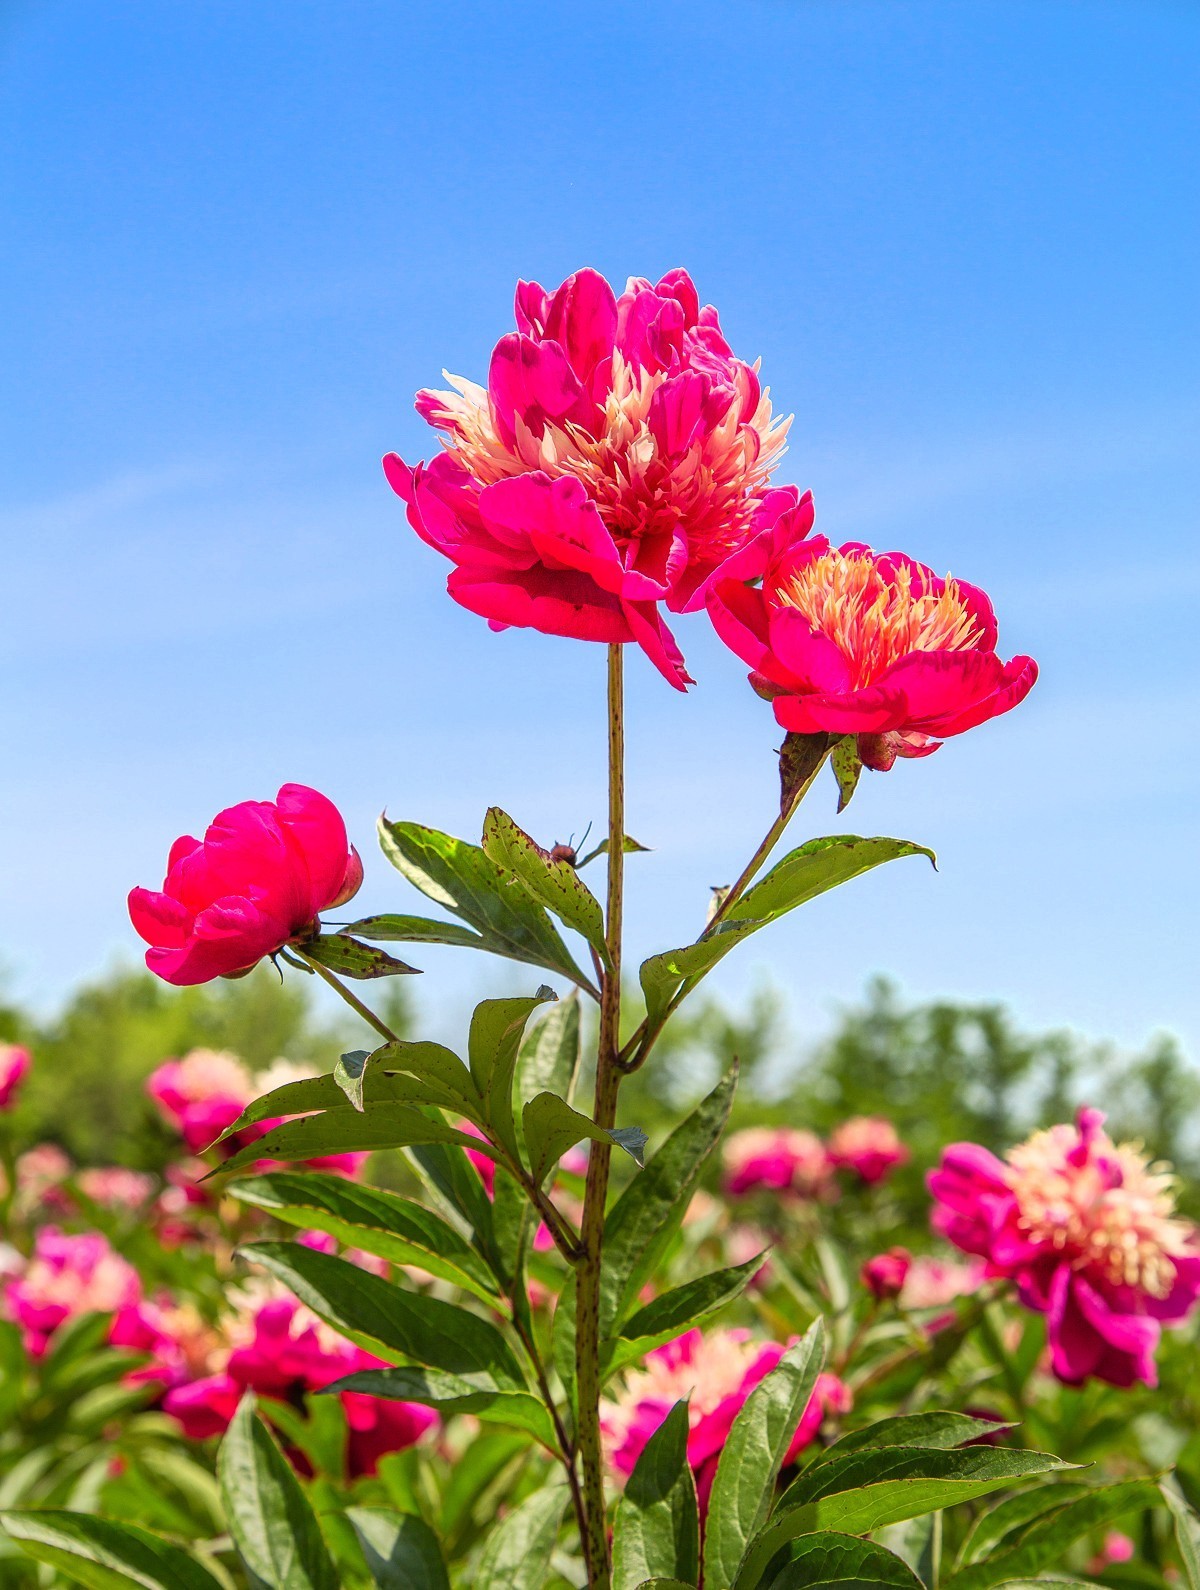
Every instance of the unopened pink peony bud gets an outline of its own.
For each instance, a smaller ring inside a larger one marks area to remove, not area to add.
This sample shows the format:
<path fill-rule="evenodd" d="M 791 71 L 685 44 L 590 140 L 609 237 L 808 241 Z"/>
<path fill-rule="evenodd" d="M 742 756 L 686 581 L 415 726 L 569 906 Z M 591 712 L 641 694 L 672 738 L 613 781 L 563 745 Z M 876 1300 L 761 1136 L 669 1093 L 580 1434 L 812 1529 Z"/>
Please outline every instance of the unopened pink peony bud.
<path fill-rule="evenodd" d="M 908 1250 L 901 1246 L 895 1246 L 885 1252 L 868 1259 L 861 1266 L 860 1277 L 864 1285 L 878 1301 L 898 1298 L 903 1287 L 912 1263 L 912 1257 Z"/>

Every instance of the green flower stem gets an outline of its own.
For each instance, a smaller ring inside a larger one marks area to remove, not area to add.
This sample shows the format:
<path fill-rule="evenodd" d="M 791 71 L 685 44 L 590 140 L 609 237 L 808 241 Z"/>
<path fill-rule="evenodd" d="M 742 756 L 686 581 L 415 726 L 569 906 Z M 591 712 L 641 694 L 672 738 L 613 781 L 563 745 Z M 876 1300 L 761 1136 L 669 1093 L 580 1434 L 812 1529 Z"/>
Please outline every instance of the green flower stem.
<path fill-rule="evenodd" d="M 294 946 L 295 952 L 314 971 L 370 1026 L 388 1042 L 400 1042 L 398 1036 L 348 988 L 336 974 L 306 953 L 301 946 Z"/>
<path fill-rule="evenodd" d="M 577 1439 L 582 1468 L 585 1527 L 583 1546 L 590 1590 L 608 1590 L 610 1575 L 599 1407 L 601 1392 L 599 1322 L 602 1247 L 611 1153 L 610 1143 L 591 1143 L 581 1232 L 583 1253 L 577 1272 L 576 1344 Z M 606 1131 L 614 1125 L 621 1074 L 619 1060 L 620 986 L 622 936 L 624 821 L 624 743 L 622 646 L 608 646 L 608 711 L 609 837 L 606 930 L 607 967 L 603 978 L 593 1117 L 597 1126 Z"/>
<path fill-rule="evenodd" d="M 521 1341 L 532 1366 L 542 1398 L 551 1416 L 558 1443 L 558 1456 L 564 1469 L 571 1494 L 573 1510 L 581 1540 L 586 1534 L 586 1511 L 575 1460 L 575 1448 L 560 1413 L 551 1389 L 547 1372 L 532 1329 L 527 1326 L 515 1296 L 512 1296 L 513 1326 Z M 524 1285 L 519 1279 L 513 1286 Z"/>

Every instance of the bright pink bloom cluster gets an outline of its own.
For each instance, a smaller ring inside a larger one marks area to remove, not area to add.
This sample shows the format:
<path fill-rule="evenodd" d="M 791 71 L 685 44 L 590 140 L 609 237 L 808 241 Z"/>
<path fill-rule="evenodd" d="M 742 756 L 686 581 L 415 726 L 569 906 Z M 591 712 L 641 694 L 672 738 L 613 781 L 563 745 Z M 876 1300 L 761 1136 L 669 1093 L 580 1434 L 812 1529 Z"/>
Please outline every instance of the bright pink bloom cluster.
<path fill-rule="evenodd" d="M 262 1398 L 288 1402 L 321 1390 L 346 1375 L 384 1366 L 381 1361 L 333 1332 L 290 1296 L 270 1295 L 253 1303 L 229 1329 L 230 1347 L 221 1368 L 168 1390 L 162 1406 L 178 1420 L 187 1437 L 200 1440 L 223 1433 L 245 1391 L 249 1388 Z M 340 1393 L 348 1427 L 346 1461 L 348 1477 L 374 1473 L 382 1455 L 409 1446 L 437 1422 L 437 1415 L 423 1406 L 348 1392 Z"/>
<path fill-rule="evenodd" d="M 27 1350 L 38 1357 L 44 1352 L 53 1333 L 66 1321 L 86 1312 L 115 1313 L 138 1306 L 142 1299 L 140 1276 L 99 1233 L 68 1234 L 49 1224 L 38 1231 L 32 1257 L 4 1287 L 4 1299 L 7 1316 L 22 1329 Z"/>
<path fill-rule="evenodd" d="M 155 1193 L 156 1185 L 154 1177 L 146 1173 L 117 1166 L 88 1167 L 77 1174 L 76 1181 L 81 1192 L 94 1203 L 108 1209 L 136 1211 L 148 1204 Z"/>
<path fill-rule="evenodd" d="M 197 1049 L 182 1058 L 165 1061 L 150 1075 L 145 1085 L 148 1096 L 155 1102 L 167 1124 L 179 1132 L 191 1154 L 202 1152 L 233 1124 L 257 1095 L 253 1079 L 242 1061 L 231 1052 Z"/>
<path fill-rule="evenodd" d="M 1134 1145 L 1115 1145 L 1103 1130 L 1103 1113 L 1083 1108 L 1075 1126 L 1063 1124 L 1036 1133 L 1001 1160 L 976 1144 L 951 1144 L 928 1183 L 936 1202 L 934 1226 L 964 1251 L 983 1257 L 989 1275 L 1013 1279 L 1022 1303 L 1046 1315 L 1053 1372 L 1066 1383 L 1078 1384 L 1093 1376 L 1117 1385 L 1156 1384 L 1155 1353 L 1163 1325 L 1179 1324 L 1200 1300 L 1200 1234 L 1176 1215 L 1172 1177 Z"/>
<path fill-rule="evenodd" d="M 628 1374 L 622 1392 L 602 1406 L 602 1434 L 610 1466 L 621 1476 L 630 1474 L 647 1442 L 679 1400 L 688 1399 L 688 1461 L 695 1475 L 702 1510 L 706 1507 L 721 1452 L 734 1421 L 752 1390 L 779 1362 L 787 1346 L 754 1341 L 748 1331 L 740 1329 L 717 1330 L 706 1335 L 696 1328 L 647 1354 L 643 1369 Z M 852 1396 L 838 1376 L 822 1373 L 793 1435 L 784 1460 L 788 1464 L 814 1439 L 826 1415 L 849 1412 Z"/>
<path fill-rule="evenodd" d="M 132 926 L 151 947 L 145 955 L 148 968 L 172 984 L 189 985 L 241 974 L 297 936 L 312 933 L 320 911 L 342 904 L 356 894 L 363 877 L 358 853 L 349 847 L 344 821 L 329 799 L 305 786 L 290 783 L 281 787 L 274 802 L 244 802 L 220 813 L 209 826 L 202 842 L 185 835 L 172 845 L 162 891 L 134 888 L 128 897 Z"/>
<path fill-rule="evenodd" d="M 832 1194 L 832 1164 L 824 1144 L 816 1134 L 804 1129 L 780 1128 L 748 1128 L 731 1134 L 724 1144 L 723 1155 L 725 1189 L 730 1196 L 741 1196 L 758 1191 L 774 1192 L 804 1198 L 825 1198 Z"/>
<path fill-rule="evenodd" d="M 899 1298 L 912 1265 L 912 1257 L 908 1250 L 901 1246 L 894 1246 L 885 1252 L 872 1256 L 863 1263 L 860 1270 L 860 1277 L 864 1285 L 876 1299 L 880 1301 Z"/>
<path fill-rule="evenodd" d="M 882 1181 L 898 1166 L 907 1162 L 910 1156 L 908 1148 L 903 1144 L 891 1122 L 881 1117 L 852 1117 L 839 1125 L 830 1136 L 828 1147 L 829 1158 L 835 1167 L 850 1171 L 870 1186 Z"/>
<path fill-rule="evenodd" d="M 448 375 L 455 390 L 418 393 L 417 412 L 441 434 L 445 452 L 411 470 L 395 453 L 383 460 L 388 481 L 408 505 L 409 522 L 422 538 L 456 565 L 447 582 L 450 596 L 500 629 L 514 625 L 591 641 L 636 642 L 671 683 L 683 689 L 690 681 L 659 604 L 676 613 L 701 608 L 709 583 L 720 574 L 743 580 L 761 575 L 770 538 L 802 502 L 795 488 L 768 491 L 768 477 L 783 448 L 788 422 L 775 419 L 756 370 L 733 355 L 712 306 L 703 306 L 687 272 L 674 269 L 655 284 L 632 277 L 619 298 L 601 274 L 584 268 L 549 294 L 535 282 L 519 282 L 515 300 L 516 331 L 503 336 L 493 351 L 486 388 Z"/>
<path fill-rule="evenodd" d="M 752 668 L 751 684 L 773 704 L 777 722 L 789 732 L 855 735 L 862 763 L 877 770 L 888 770 L 897 758 L 929 755 L 944 738 L 960 733 L 1019 704 L 1037 679 L 1036 663 L 1022 655 L 1004 664 L 996 654 L 997 628 L 991 604 L 983 591 L 935 572 L 899 552 L 880 554 L 857 542 L 834 547 L 822 536 L 776 543 L 759 589 L 737 579 L 721 578 L 707 597 L 710 616 L 723 641 Z"/>
<path fill-rule="evenodd" d="M 31 1058 L 27 1049 L 17 1045 L 0 1043 L 0 1111 L 7 1111 L 15 1105 L 18 1089 L 30 1066 Z"/>

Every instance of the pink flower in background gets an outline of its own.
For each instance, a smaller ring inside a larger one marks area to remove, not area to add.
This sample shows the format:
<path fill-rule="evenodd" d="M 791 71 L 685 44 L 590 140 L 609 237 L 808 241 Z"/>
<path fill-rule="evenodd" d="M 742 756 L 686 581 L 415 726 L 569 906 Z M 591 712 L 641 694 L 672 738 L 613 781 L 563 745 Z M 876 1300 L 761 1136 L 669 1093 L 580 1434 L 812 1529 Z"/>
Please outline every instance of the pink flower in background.
<path fill-rule="evenodd" d="M 895 1167 L 906 1162 L 910 1156 L 908 1148 L 901 1142 L 891 1122 L 881 1117 L 853 1117 L 840 1124 L 831 1135 L 828 1146 L 829 1158 L 835 1166 L 851 1171 L 870 1186 L 886 1178 Z"/>
<path fill-rule="evenodd" d="M 296 937 L 311 933 L 319 913 L 351 898 L 362 882 L 362 864 L 349 844 L 343 819 L 328 798 L 303 785 L 289 784 L 280 788 L 275 802 L 244 802 L 221 812 L 207 829 L 203 842 L 186 835 L 175 842 L 169 854 L 167 875 L 160 893 L 135 887 L 128 897 L 133 927 L 151 947 L 145 955 L 147 967 L 171 984 L 190 985 L 243 973 Z"/>
<path fill-rule="evenodd" d="M 253 1097 L 257 1098 L 292 1082 L 308 1080 L 319 1074 L 311 1067 L 280 1058 L 254 1078 Z M 353 1178 L 360 1175 L 371 1155 L 365 1151 L 347 1151 L 318 1157 L 303 1162 L 308 1168 Z M 293 1117 L 276 1117 L 254 1124 L 238 1135 L 238 1145 L 251 1142 Z M 260 1171 L 279 1166 L 280 1161 L 266 1159 L 255 1163 L 255 1169 Z"/>
<path fill-rule="evenodd" d="M 146 1091 L 158 1106 L 166 1121 L 180 1132 L 189 1150 L 195 1154 L 207 1148 L 235 1121 L 258 1094 L 250 1073 L 238 1057 L 228 1052 L 197 1049 L 181 1059 L 167 1061 L 156 1069 L 147 1080 Z"/>
<path fill-rule="evenodd" d="M 0 1043 L 0 1111 L 6 1111 L 14 1107 L 19 1087 L 30 1066 L 31 1058 L 28 1050 L 18 1045 Z"/>
<path fill-rule="evenodd" d="M 517 285 L 514 332 L 502 337 L 492 355 L 486 388 L 448 375 L 454 391 L 421 391 L 416 409 L 441 435 L 444 452 L 412 469 L 391 453 L 383 466 L 418 535 L 454 563 L 447 590 L 455 600 L 499 629 L 514 625 L 557 635 L 610 643 L 636 642 L 673 686 L 684 688 L 690 681 L 659 604 L 676 613 L 701 607 L 708 584 L 721 572 L 743 580 L 759 575 L 780 521 L 790 516 L 792 538 L 811 524 L 811 503 L 792 488 L 768 490 L 768 478 L 783 449 L 788 422 L 775 419 L 755 369 L 733 356 L 712 306 L 702 306 L 688 273 L 675 269 L 655 284 L 632 277 L 620 298 L 598 272 L 584 268 L 550 293 L 531 281 Z"/>
<path fill-rule="evenodd" d="M 912 1260 L 901 1290 L 900 1303 L 905 1309 L 918 1310 L 940 1307 L 976 1292 L 986 1277 L 986 1267 L 981 1260 L 975 1259 L 965 1262 L 942 1259 L 930 1256 L 918 1256 Z M 950 1313 L 940 1323 L 953 1322 L 955 1315 Z"/>
<path fill-rule="evenodd" d="M 44 1352 L 52 1334 L 65 1321 L 85 1312 L 113 1313 L 141 1301 L 142 1289 L 137 1272 L 97 1233 L 70 1235 L 53 1226 L 43 1226 L 37 1233 L 33 1254 L 21 1273 L 5 1284 L 4 1297 L 8 1316 L 23 1330 L 27 1350 L 36 1356 Z"/>
<path fill-rule="evenodd" d="M 1087 1564 L 1087 1573 L 1099 1576 L 1110 1566 L 1128 1562 L 1134 1557 L 1136 1548 L 1133 1541 L 1129 1536 L 1117 1531 L 1108 1531 L 1105 1536 L 1102 1547 Z"/>
<path fill-rule="evenodd" d="M 1046 1315 L 1053 1372 L 1064 1382 L 1077 1385 L 1092 1376 L 1116 1385 L 1157 1384 L 1155 1354 L 1163 1326 L 1181 1323 L 1200 1299 L 1200 1234 L 1175 1214 L 1174 1179 L 1135 1145 L 1115 1145 L 1104 1131 L 1101 1111 L 1081 1109 L 1075 1126 L 1063 1124 L 1036 1133 L 1001 1160 L 976 1144 L 951 1144 L 928 1183 L 936 1202 L 933 1224 L 958 1247 L 985 1260 L 987 1275 L 1013 1279 L 1022 1303 Z"/>
<path fill-rule="evenodd" d="M 688 1399 L 688 1461 L 695 1474 L 702 1510 L 706 1507 L 719 1456 L 734 1421 L 753 1388 L 777 1365 L 787 1346 L 753 1340 L 749 1332 L 741 1329 L 718 1330 L 706 1334 L 696 1328 L 647 1354 L 644 1368 L 628 1373 L 620 1393 L 602 1405 L 602 1433 L 608 1462 L 619 1476 L 630 1474 L 647 1442 L 678 1400 Z M 826 1414 L 848 1412 L 852 1401 L 848 1388 L 833 1374 L 821 1374 L 783 1459 L 788 1464 L 813 1440 Z"/>
<path fill-rule="evenodd" d="M 62 1213 L 70 1209 L 70 1201 L 62 1185 L 70 1176 L 73 1168 L 71 1160 L 57 1144 L 41 1143 L 21 1154 L 16 1161 L 17 1201 L 21 1212 L 26 1215 L 40 1211 L 52 1210 Z"/>
<path fill-rule="evenodd" d="M 824 1198 L 833 1194 L 831 1161 L 825 1147 L 816 1135 L 804 1129 L 781 1128 L 749 1128 L 733 1133 L 726 1141 L 723 1152 L 725 1190 L 732 1196 L 741 1196 L 758 1191 L 777 1192 L 809 1198 Z"/>
<path fill-rule="evenodd" d="M 78 1173 L 76 1181 L 81 1191 L 94 1203 L 112 1209 L 138 1210 L 147 1204 L 153 1196 L 156 1185 L 154 1176 L 117 1166 L 87 1168 Z"/>
<path fill-rule="evenodd" d="M 464 1150 L 468 1159 L 474 1167 L 482 1182 L 489 1199 L 494 1198 L 496 1163 L 490 1156 L 477 1150 L 468 1148 Z M 462 1132 L 481 1141 L 486 1141 L 484 1134 L 475 1124 L 462 1119 L 458 1124 Z"/>
<path fill-rule="evenodd" d="M 902 1246 L 895 1246 L 885 1252 L 871 1257 L 861 1265 L 860 1277 L 864 1285 L 876 1299 L 880 1301 L 894 1299 L 900 1296 L 913 1262 L 910 1252 Z"/>
<path fill-rule="evenodd" d="M 935 573 L 901 553 L 878 554 L 856 542 L 836 548 L 819 535 L 775 551 L 758 589 L 730 577 L 719 580 L 708 595 L 709 614 L 723 641 L 751 667 L 751 684 L 773 704 L 777 722 L 789 732 L 855 735 L 861 760 L 874 770 L 888 770 L 898 757 L 920 757 L 937 750 L 939 742 L 1007 711 L 1024 699 L 1038 676 L 1035 662 L 1021 655 L 1004 664 L 996 654 L 997 628 L 991 604 L 982 590 Z"/>

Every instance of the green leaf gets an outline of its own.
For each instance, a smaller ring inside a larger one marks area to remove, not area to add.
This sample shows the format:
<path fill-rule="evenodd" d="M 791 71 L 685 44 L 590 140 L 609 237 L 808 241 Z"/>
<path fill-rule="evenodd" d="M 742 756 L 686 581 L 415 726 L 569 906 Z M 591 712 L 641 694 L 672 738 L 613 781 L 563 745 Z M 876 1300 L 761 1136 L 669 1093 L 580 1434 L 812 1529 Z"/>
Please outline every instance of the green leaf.
<path fill-rule="evenodd" d="M 361 942 L 343 933 L 321 935 L 303 945 L 303 954 L 336 973 L 358 980 L 372 980 L 387 976 L 419 974 L 419 970 L 393 957 L 383 950 Z"/>
<path fill-rule="evenodd" d="M 608 953 L 605 941 L 603 913 L 599 902 L 577 874 L 575 867 L 565 860 L 555 860 L 498 807 L 490 807 L 485 816 L 482 847 L 488 858 L 520 882 L 533 897 L 557 916 L 564 924 L 580 934 L 607 964 Z"/>
<path fill-rule="evenodd" d="M 824 733 L 801 733 L 794 731 L 787 733 L 779 753 L 780 799 L 780 815 L 787 818 L 816 777 L 835 740 L 834 736 Z"/>
<path fill-rule="evenodd" d="M 1092 1488 L 1084 1482 L 1057 1482 L 1019 1492 L 982 1511 L 969 1530 L 958 1553 L 956 1568 L 960 1568 L 988 1554 L 1010 1536 L 1014 1539 L 1038 1517 L 1061 1508 L 1071 1499 L 1088 1493 Z"/>
<path fill-rule="evenodd" d="M 534 997 L 491 999 L 481 1002 L 472 1014 L 468 1042 L 470 1073 L 481 1100 L 484 1121 L 515 1156 L 518 1152 L 513 1111 L 513 1082 L 518 1055 L 527 1021 L 538 1005 L 557 999 L 552 989 L 542 986 Z"/>
<path fill-rule="evenodd" d="M 699 1521 L 695 1483 L 686 1455 L 689 1429 L 687 1402 L 677 1402 L 644 1447 L 617 1506 L 613 1535 L 613 1590 L 632 1590 L 643 1581 L 657 1576 L 674 1578 L 695 1585 L 699 1572 Z"/>
<path fill-rule="evenodd" d="M 294 1243 L 257 1243 L 239 1251 L 283 1281 L 298 1298 L 339 1331 L 386 1358 L 398 1354 L 430 1367 L 470 1378 L 478 1390 L 526 1389 L 524 1376 L 505 1339 L 495 1325 L 472 1312 L 425 1294 L 412 1292 L 336 1257 Z"/>
<path fill-rule="evenodd" d="M 346 1512 L 378 1590 L 450 1590 L 450 1582 L 436 1535 L 423 1520 L 415 1515 L 377 1508 L 351 1507 Z"/>
<path fill-rule="evenodd" d="M 1000 1448 L 976 1447 L 954 1450 L 891 1447 L 853 1452 L 808 1468 L 784 1495 L 766 1527 L 753 1539 L 737 1581 L 738 1590 L 754 1585 L 779 1550 L 795 1537 L 829 1529 L 862 1536 L 891 1524 L 977 1498 L 1025 1479 L 1069 1467 L 1048 1454 Z"/>
<path fill-rule="evenodd" d="M 540 1185 L 550 1170 L 568 1149 L 583 1140 L 610 1141 L 628 1153 L 640 1167 L 644 1164 L 643 1151 L 647 1138 L 640 1128 L 616 1128 L 608 1130 L 597 1127 L 590 1118 L 573 1109 L 563 1099 L 544 1091 L 525 1104 L 522 1117 L 525 1141 L 534 1180 Z"/>
<path fill-rule="evenodd" d="M 513 889 L 509 876 L 479 848 L 423 825 L 380 818 L 379 837 L 384 854 L 416 888 L 463 919 L 479 933 L 487 950 L 517 961 L 555 970 L 595 996 L 598 991 L 575 963 L 544 908 L 523 889 Z"/>
<path fill-rule="evenodd" d="M 347 1106 L 281 1124 L 244 1146 L 218 1169 L 225 1175 L 265 1158 L 296 1162 L 347 1152 L 371 1151 L 429 1143 L 451 1143 L 489 1153 L 488 1145 L 411 1105 L 379 1104 L 360 1114 Z"/>
<path fill-rule="evenodd" d="M 1160 1489 L 1172 1516 L 1176 1541 L 1183 1570 L 1187 1590 L 1200 1590 L 1200 1520 L 1181 1494 L 1174 1479 L 1161 1483 Z"/>
<path fill-rule="evenodd" d="M 674 1578 L 655 1577 L 641 1582 L 637 1587 L 637 1590 L 695 1590 L 695 1585 L 686 1583 Z"/>
<path fill-rule="evenodd" d="M 345 1095 L 352 1107 L 360 1113 L 364 1111 L 363 1090 L 363 1081 L 365 1068 L 370 1056 L 370 1051 L 356 1050 L 341 1054 L 333 1069 L 333 1079 Z"/>
<path fill-rule="evenodd" d="M 450 1050 L 433 1043 L 389 1043 L 374 1051 L 363 1075 L 363 1101 L 366 1106 L 431 1103 L 466 1114 L 479 1114 L 480 1106 L 465 1066 Z M 282 1084 L 251 1103 L 221 1137 L 222 1142 L 263 1121 L 329 1111 L 347 1111 L 353 1107 L 332 1073 Z"/>
<path fill-rule="evenodd" d="M 934 1410 L 918 1414 L 890 1417 L 842 1436 L 815 1459 L 816 1465 L 864 1448 L 880 1449 L 896 1446 L 948 1450 L 1012 1427 L 1009 1423 L 976 1418 L 950 1411 Z"/>
<path fill-rule="evenodd" d="M 606 1355 L 606 1368 L 609 1373 L 716 1314 L 739 1296 L 758 1272 L 768 1253 L 768 1248 L 744 1263 L 700 1276 L 665 1292 L 637 1310 L 622 1325 L 619 1338 L 602 1342 L 602 1353 Z"/>
<path fill-rule="evenodd" d="M 505 1516 L 487 1538 L 472 1582 L 473 1590 L 544 1590 L 548 1566 L 555 1544 L 567 1497 L 566 1488 L 544 1484 Z"/>
<path fill-rule="evenodd" d="M 813 1391 L 826 1354 L 823 1322 L 818 1319 L 750 1394 L 732 1426 L 719 1461 L 708 1509 L 704 1555 L 705 1590 L 731 1590 L 747 1547 L 766 1519 L 782 1462 Z"/>
<path fill-rule="evenodd" d="M 652 1026 L 660 1022 L 684 982 L 698 981 L 743 939 L 766 923 L 757 922 L 723 922 L 712 932 L 694 943 L 679 949 L 658 953 L 641 963 L 639 978 L 647 1010 L 647 1020 Z"/>
<path fill-rule="evenodd" d="M 601 855 L 607 855 L 609 850 L 609 842 L 607 838 L 599 843 L 581 859 L 576 862 L 577 869 L 581 869 Z M 628 835 L 623 836 L 622 850 L 623 854 L 642 853 L 649 853 L 651 848 L 640 843 Z"/>
<path fill-rule="evenodd" d="M 137 1526 L 86 1514 L 57 1509 L 41 1509 L 33 1511 L 0 1511 L 0 1526 L 30 1557 L 53 1568 L 73 1582 L 97 1590 L 126 1590 L 130 1585 L 146 1590 L 221 1590 L 220 1582 L 186 1551 Z"/>
<path fill-rule="evenodd" d="M 869 1590 L 876 1585 L 886 1590 L 923 1590 L 921 1582 L 903 1560 L 876 1543 L 833 1532 L 823 1532 L 802 1538 L 795 1545 L 793 1558 L 763 1590 L 820 1590 L 824 1587 L 844 1587 L 848 1590 Z"/>
<path fill-rule="evenodd" d="M 226 1192 L 294 1226 L 327 1232 L 346 1245 L 357 1247 L 397 1264 L 411 1264 L 462 1287 L 494 1306 L 501 1298 L 484 1263 L 465 1238 L 432 1210 L 384 1189 L 317 1172 L 274 1172 L 233 1183 Z"/>
<path fill-rule="evenodd" d="M 839 740 L 832 751 L 831 762 L 839 791 L 837 810 L 839 814 L 846 809 L 856 790 L 862 770 L 862 763 L 858 753 L 856 736 L 848 735 Z"/>
<path fill-rule="evenodd" d="M 409 1366 L 391 1369 L 359 1371 L 325 1388 L 330 1392 L 353 1391 L 400 1401 L 414 1402 L 437 1408 L 447 1417 L 456 1414 L 471 1414 L 483 1420 L 528 1432 L 552 1453 L 557 1454 L 559 1447 L 552 1419 L 545 1405 L 529 1392 L 482 1390 L 472 1379 L 442 1371 Z"/>
<path fill-rule="evenodd" d="M 810 840 L 785 856 L 731 908 L 728 921 L 752 920 L 759 923 L 771 920 L 800 905 L 891 860 L 923 855 L 936 865 L 933 851 L 912 842 L 879 837 L 866 839 L 848 834 Z"/>
<path fill-rule="evenodd" d="M 458 1055 L 444 1046 L 433 1042 L 400 1040 L 385 1045 L 374 1054 L 375 1067 L 382 1069 L 391 1089 L 399 1094 L 406 1087 L 413 1099 L 462 1114 L 478 1124 L 484 1120 L 483 1102 L 471 1074 Z"/>
<path fill-rule="evenodd" d="M 1051 1513 L 1043 1514 L 1000 1550 L 954 1573 L 949 1579 L 944 1580 L 942 1590 L 990 1590 L 991 1586 L 1034 1576 L 1043 1568 L 1061 1562 L 1069 1546 L 1084 1534 L 1110 1524 L 1128 1512 L 1157 1506 L 1161 1500 L 1157 1486 L 1150 1480 L 1134 1480 L 1093 1488 Z"/>
<path fill-rule="evenodd" d="M 218 1475 L 231 1536 L 246 1567 L 269 1590 L 338 1590 L 338 1578 L 315 1515 L 294 1472 L 268 1430 L 256 1413 L 253 1393 L 245 1393 L 218 1451 Z"/>
<path fill-rule="evenodd" d="M 738 1075 L 735 1065 L 671 1135 L 613 1205 L 606 1218 L 600 1304 L 600 1336 L 612 1336 L 614 1325 L 641 1289 L 678 1228 L 707 1159 L 718 1142 L 731 1108 Z"/>
<path fill-rule="evenodd" d="M 530 1099 L 540 1092 L 551 1092 L 570 1102 L 581 1055 L 580 1030 L 580 1010 L 578 993 L 573 989 L 569 995 L 551 1006 L 532 1028 L 527 1030 L 519 1052 L 515 1081 L 516 1094 L 519 1099 Z"/>
<path fill-rule="evenodd" d="M 510 1268 L 505 1264 L 496 1239 L 493 1204 L 488 1198 L 475 1166 L 460 1149 L 437 1144 L 417 1145 L 406 1151 L 406 1156 L 435 1200 L 440 1200 L 450 1215 L 461 1219 L 467 1228 L 471 1245 L 482 1257 L 505 1292 L 512 1277 Z M 504 1186 L 504 1179 L 498 1179 L 497 1186 Z"/>
<path fill-rule="evenodd" d="M 382 914 L 361 919 L 348 925 L 346 932 L 371 941 L 440 943 L 460 947 L 486 948 L 486 941 L 476 932 L 458 925 L 410 915 Z"/>

